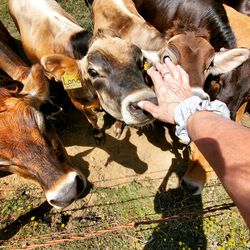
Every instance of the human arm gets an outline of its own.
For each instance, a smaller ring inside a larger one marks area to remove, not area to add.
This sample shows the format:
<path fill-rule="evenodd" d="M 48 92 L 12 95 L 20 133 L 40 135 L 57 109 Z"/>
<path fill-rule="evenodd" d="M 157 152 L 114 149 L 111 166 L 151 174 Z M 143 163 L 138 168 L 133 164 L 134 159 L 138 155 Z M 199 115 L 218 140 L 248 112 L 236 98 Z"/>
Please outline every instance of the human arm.
<path fill-rule="evenodd" d="M 205 157 L 216 173 L 221 182 L 228 193 L 237 206 L 249 228 L 250 228 L 250 156 L 249 152 L 250 144 L 250 130 L 230 120 L 228 120 L 212 112 L 201 111 L 203 112 L 197 112 L 190 116 L 188 120 L 188 133 L 195 144 Z"/>
<path fill-rule="evenodd" d="M 250 130 L 218 115 L 212 112 L 204 111 L 200 111 L 192 114 L 187 121 L 187 131 L 189 136 L 203 154 L 218 176 L 226 190 L 237 206 L 249 228 L 250 226 L 250 156 L 249 152 L 250 144 Z M 157 69 L 153 68 L 148 71 L 153 81 L 155 87 L 155 91 L 158 99 L 158 106 L 147 102 L 139 103 L 139 106 L 149 112 L 156 118 L 169 123 L 175 124 L 174 116 L 174 112 L 177 106 L 185 100 L 193 95 L 190 88 L 187 74 L 180 68 L 167 61 L 165 65 L 156 65 Z M 170 71 L 170 74 L 163 74 Z"/>

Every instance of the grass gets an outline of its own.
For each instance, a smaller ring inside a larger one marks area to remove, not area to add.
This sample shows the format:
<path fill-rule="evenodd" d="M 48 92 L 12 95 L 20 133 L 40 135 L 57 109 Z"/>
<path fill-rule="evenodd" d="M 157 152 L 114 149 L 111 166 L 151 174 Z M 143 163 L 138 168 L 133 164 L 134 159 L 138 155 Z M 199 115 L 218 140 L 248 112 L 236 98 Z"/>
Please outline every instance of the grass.
<path fill-rule="evenodd" d="M 24 186 L 16 191 L 9 195 L 8 199 L 3 200 L 0 205 L 0 216 L 1 220 L 0 235 L 10 239 L 5 241 L 0 248 L 11 247 L 22 248 L 56 240 L 66 240 L 74 236 L 85 237 L 82 239 L 78 239 L 54 246 L 42 247 L 46 249 L 173 249 L 246 249 L 249 239 L 249 233 L 243 222 L 238 210 L 234 207 L 210 212 L 208 210 L 218 205 L 228 204 L 231 202 L 224 190 L 219 183 L 212 184 L 215 189 L 211 198 L 211 187 L 206 187 L 202 196 L 194 197 L 180 189 L 175 189 L 156 193 L 154 180 L 140 183 L 133 182 L 128 186 L 117 188 L 110 188 L 106 189 L 100 188 L 93 189 L 87 199 L 79 199 L 73 208 L 69 207 L 62 211 L 55 210 L 43 202 L 43 194 L 34 186 Z M 178 214 L 178 218 L 171 221 L 160 223 L 156 221 L 163 217 L 171 218 Z M 120 225 L 126 225 L 132 222 L 138 222 L 138 227 L 119 228 Z M 97 234 L 111 228 L 115 229 L 102 235 Z M 203 215 L 197 213 L 203 209 L 208 212 Z M 151 221 L 147 225 L 144 221 Z M 191 215 L 196 212 L 195 216 Z"/>
<path fill-rule="evenodd" d="M 0 249 L 26 248 L 33 245 L 49 243 L 40 247 L 39 249 L 98 249 L 113 250 L 120 249 L 128 250 L 132 249 L 173 250 L 203 249 L 216 250 L 244 250 L 250 248 L 249 233 L 238 211 L 234 206 L 229 208 L 225 207 L 232 202 L 219 182 L 209 183 L 205 188 L 202 196 L 191 196 L 180 188 L 158 191 L 154 180 L 147 180 L 139 182 L 133 182 L 125 187 L 113 188 L 94 188 L 86 198 L 77 200 L 74 205 L 61 211 L 55 210 L 46 203 L 42 192 L 38 187 L 31 185 L 23 186 L 15 191 L 9 191 L 0 204 L 0 239 L 4 241 L 0 245 Z M 82 26 L 88 29 L 92 29 L 92 24 L 90 20 L 90 13 L 82 1 L 64 0 L 59 2 L 63 8 L 74 16 Z M 7 0 L 2 0 L 0 6 L 1 19 L 13 36 L 18 38 L 18 33 L 8 13 L 6 6 Z M 132 222 L 138 222 L 138 226 L 121 228 L 121 226 Z M 57 240 L 61 240 L 61 244 L 51 245 Z M 161 218 L 169 218 L 169 221 L 160 222 Z M 199 211 L 208 211 L 202 215 Z M 102 231 L 112 228 L 109 232 Z M 209 211 L 214 207 L 216 211 Z"/>

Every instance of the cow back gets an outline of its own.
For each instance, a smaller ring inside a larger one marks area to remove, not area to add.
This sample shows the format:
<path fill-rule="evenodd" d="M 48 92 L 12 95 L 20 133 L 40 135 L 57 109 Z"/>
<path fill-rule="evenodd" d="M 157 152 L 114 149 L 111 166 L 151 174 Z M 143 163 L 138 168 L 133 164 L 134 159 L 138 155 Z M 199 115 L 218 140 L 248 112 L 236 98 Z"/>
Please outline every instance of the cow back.
<path fill-rule="evenodd" d="M 191 23 L 198 28 L 205 28 L 209 31 L 210 35 L 210 42 L 217 52 L 221 47 L 230 48 L 236 47 L 236 43 L 235 38 L 228 21 L 226 13 L 223 6 L 221 2 L 213 0 L 202 0 L 197 1 L 193 0 L 185 0 L 187 1 L 177 0 L 173 1 L 169 0 L 133 0 L 139 13 L 150 23 L 156 27 L 159 31 L 163 32 L 170 28 L 175 20 L 180 20 L 184 23 Z"/>

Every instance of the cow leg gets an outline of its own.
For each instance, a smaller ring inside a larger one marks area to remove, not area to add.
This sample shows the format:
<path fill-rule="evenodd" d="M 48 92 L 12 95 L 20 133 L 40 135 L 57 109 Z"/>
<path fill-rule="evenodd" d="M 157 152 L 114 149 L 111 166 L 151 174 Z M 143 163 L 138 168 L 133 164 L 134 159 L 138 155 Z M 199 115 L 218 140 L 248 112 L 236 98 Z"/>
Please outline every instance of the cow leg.
<path fill-rule="evenodd" d="M 96 99 L 91 102 L 86 102 L 82 103 L 75 99 L 71 98 L 73 105 L 85 115 L 88 121 L 92 126 L 93 128 L 93 132 L 95 141 L 99 144 L 103 142 L 104 140 L 104 136 L 102 131 L 99 127 L 97 123 L 98 120 L 97 115 L 97 110 L 101 109 L 100 108 L 100 104 L 98 99 Z"/>
<path fill-rule="evenodd" d="M 205 158 L 193 142 L 190 145 L 189 159 L 187 171 L 185 173 L 181 181 L 181 184 L 183 188 L 187 188 L 189 190 L 195 195 L 201 194 L 203 188 L 205 183 L 215 176 L 215 173 Z"/>
<path fill-rule="evenodd" d="M 124 122 L 117 120 L 116 121 L 114 125 L 113 129 L 115 136 L 117 139 L 120 138 L 121 135 L 123 130 L 124 124 Z"/>
<path fill-rule="evenodd" d="M 102 143 L 104 139 L 104 136 L 102 132 L 97 123 L 98 119 L 96 113 L 96 111 L 91 109 L 83 109 L 82 111 L 91 125 L 92 125 L 93 129 L 94 139 L 95 139 L 97 143 Z"/>

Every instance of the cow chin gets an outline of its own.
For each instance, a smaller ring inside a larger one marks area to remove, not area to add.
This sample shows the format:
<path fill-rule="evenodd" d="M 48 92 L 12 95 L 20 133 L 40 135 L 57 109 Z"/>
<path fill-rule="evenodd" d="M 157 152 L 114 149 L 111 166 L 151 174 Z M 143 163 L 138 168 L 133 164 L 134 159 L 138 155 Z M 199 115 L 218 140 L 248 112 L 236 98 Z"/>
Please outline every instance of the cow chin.
<path fill-rule="evenodd" d="M 151 123 L 155 120 L 152 115 L 145 111 L 139 108 L 138 103 L 140 101 L 148 100 L 149 101 L 156 102 L 156 96 L 154 92 L 150 89 L 146 89 L 144 90 L 139 90 L 125 97 L 121 103 L 121 108 L 122 118 L 124 122 L 128 125 L 132 125 L 137 127 L 141 127 L 147 125 Z"/>

